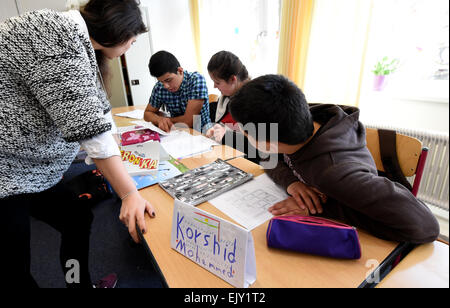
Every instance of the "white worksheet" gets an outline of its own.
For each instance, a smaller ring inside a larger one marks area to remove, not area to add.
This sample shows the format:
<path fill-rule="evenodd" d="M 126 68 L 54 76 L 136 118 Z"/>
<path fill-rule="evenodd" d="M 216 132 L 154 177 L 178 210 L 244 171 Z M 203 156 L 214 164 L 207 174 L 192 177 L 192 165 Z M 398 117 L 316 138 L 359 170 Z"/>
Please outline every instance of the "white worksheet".
<path fill-rule="evenodd" d="M 115 116 L 126 117 L 134 119 L 142 120 L 143 119 L 145 110 L 139 109 L 137 109 L 132 111 L 115 114 Z"/>
<path fill-rule="evenodd" d="M 288 196 L 284 189 L 277 185 L 265 174 L 263 174 L 244 184 L 209 201 L 213 205 L 238 223 L 246 229 L 251 230 L 262 224 L 273 217 L 267 209 L 276 203 L 286 199 Z"/>
<path fill-rule="evenodd" d="M 159 128 L 154 125 L 153 123 L 145 121 L 133 121 L 132 123 L 136 125 L 142 126 L 151 130 L 158 133 L 163 136 L 167 136 L 172 135 L 177 133 L 177 131 L 175 130 L 170 131 L 172 132 L 166 132 Z"/>
<path fill-rule="evenodd" d="M 167 152 L 171 156 L 176 159 L 181 159 L 193 156 L 199 155 L 206 152 L 211 151 L 213 146 L 219 145 L 218 143 L 212 140 L 201 135 L 194 136 L 184 131 L 174 131 L 171 136 L 161 138 L 161 144 Z"/>

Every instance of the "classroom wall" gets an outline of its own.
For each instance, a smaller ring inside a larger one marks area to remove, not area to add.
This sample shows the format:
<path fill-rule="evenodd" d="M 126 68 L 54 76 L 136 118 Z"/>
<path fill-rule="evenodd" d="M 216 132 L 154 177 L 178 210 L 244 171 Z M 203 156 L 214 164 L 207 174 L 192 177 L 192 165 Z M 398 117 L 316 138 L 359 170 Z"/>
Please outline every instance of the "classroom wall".
<path fill-rule="evenodd" d="M 58 11 L 65 11 L 66 9 L 66 0 L 16 0 L 21 14 L 27 11 L 37 10 L 45 8 L 52 9 Z M 2 0 L 3 3 L 4 0 Z"/>
<path fill-rule="evenodd" d="M 188 1 L 184 0 L 141 0 L 141 6 L 146 6 L 149 12 L 150 28 L 153 44 L 154 52 L 165 50 L 174 54 L 180 62 L 181 66 L 188 71 L 195 71 L 197 67 L 191 29 Z"/>
<path fill-rule="evenodd" d="M 1 1 L 0 10 L 0 22 L 2 22 L 11 17 L 14 16 L 18 15 L 18 12 L 16 4 L 14 0 L 3 0 Z"/>
<path fill-rule="evenodd" d="M 65 6 L 66 0 L 13 0 L 1 0 L 0 5 L 0 23 L 8 18 L 22 14 L 28 11 L 38 10 L 46 8 L 51 9 L 58 11 L 63 11 L 66 9 Z"/>

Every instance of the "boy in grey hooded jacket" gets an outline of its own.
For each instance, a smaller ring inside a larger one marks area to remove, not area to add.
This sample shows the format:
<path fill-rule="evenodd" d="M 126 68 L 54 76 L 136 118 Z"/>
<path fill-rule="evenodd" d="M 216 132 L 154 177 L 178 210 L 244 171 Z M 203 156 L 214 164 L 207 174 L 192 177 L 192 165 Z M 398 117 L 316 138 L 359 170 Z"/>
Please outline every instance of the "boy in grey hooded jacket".
<path fill-rule="evenodd" d="M 359 110 L 354 107 L 342 107 L 334 105 L 308 105 L 302 91 L 294 84 L 284 77 L 275 75 L 268 75 L 257 78 L 245 85 L 233 98 L 230 104 L 230 109 L 233 117 L 244 126 L 249 123 L 266 123 L 267 130 L 272 122 L 278 124 L 278 140 L 257 140 L 258 130 L 248 131 L 249 142 L 263 152 L 280 153 L 276 168 L 266 169 L 267 174 L 278 184 L 285 188 L 291 197 L 275 205 L 269 210 L 275 215 L 297 214 L 304 215 L 316 214 L 340 220 L 365 230 L 382 239 L 402 242 L 423 243 L 434 241 L 439 235 L 439 225 L 434 216 L 424 203 L 414 197 L 410 191 L 402 185 L 379 175 L 372 157 L 366 145 L 365 127 L 359 120 Z M 271 136 L 268 131 L 265 136 Z"/>

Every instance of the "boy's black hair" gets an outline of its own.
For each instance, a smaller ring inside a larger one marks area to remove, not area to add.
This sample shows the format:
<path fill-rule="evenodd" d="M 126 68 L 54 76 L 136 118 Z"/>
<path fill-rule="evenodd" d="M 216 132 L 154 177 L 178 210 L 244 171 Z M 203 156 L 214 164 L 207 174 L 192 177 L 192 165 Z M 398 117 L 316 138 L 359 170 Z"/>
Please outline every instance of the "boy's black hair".
<path fill-rule="evenodd" d="M 265 123 L 266 135 L 266 141 L 275 141 L 270 139 L 270 123 L 274 123 L 278 124 L 278 141 L 290 145 L 294 145 L 302 143 L 308 140 L 313 134 L 314 128 L 312 116 L 304 94 L 294 83 L 283 76 L 279 75 L 266 75 L 257 78 L 245 84 L 230 100 L 229 107 L 233 118 L 244 126 L 253 123 L 256 127 L 256 131 L 249 130 L 246 132 L 258 141 L 258 123 Z"/>
<path fill-rule="evenodd" d="M 166 51 L 159 51 L 150 57 L 149 66 L 150 74 L 154 77 L 158 78 L 167 73 L 172 73 L 176 74 L 178 69 L 181 65 L 174 55 Z"/>

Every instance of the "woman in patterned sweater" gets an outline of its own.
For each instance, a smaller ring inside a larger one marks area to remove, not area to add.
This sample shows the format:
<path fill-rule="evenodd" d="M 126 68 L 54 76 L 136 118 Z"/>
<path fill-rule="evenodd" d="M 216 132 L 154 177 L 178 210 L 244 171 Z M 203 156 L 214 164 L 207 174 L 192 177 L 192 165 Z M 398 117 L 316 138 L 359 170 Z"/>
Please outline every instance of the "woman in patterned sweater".
<path fill-rule="evenodd" d="M 110 183 L 122 201 L 120 219 L 128 228 L 133 239 L 138 243 L 137 226 L 145 233 L 144 213 L 148 212 L 153 218 L 154 210 L 150 203 L 140 196 L 132 180 L 123 167 L 117 145 L 112 136 L 112 124 L 111 107 L 102 88 L 103 80 L 100 69 L 104 71 L 104 58 L 117 58 L 128 50 L 138 35 L 146 31 L 136 0 L 91 0 L 80 12 L 72 11 L 61 13 L 48 10 L 30 12 L 0 23 L 0 130 L 2 134 L 0 141 L 0 205 L 4 219 L 0 234 L 4 248 L 1 259 L 4 270 L 2 280 L 11 286 L 37 286 L 30 274 L 30 228 L 29 217 L 33 216 L 48 223 L 61 232 L 61 263 L 65 274 L 69 269 L 65 267 L 68 260 L 77 260 L 80 270 L 80 279 L 73 284 L 66 282 L 69 287 L 92 286 L 88 270 L 89 241 L 92 213 L 77 204 L 68 197 L 67 189 L 61 181 L 63 173 L 68 169 L 81 146 Z"/>

